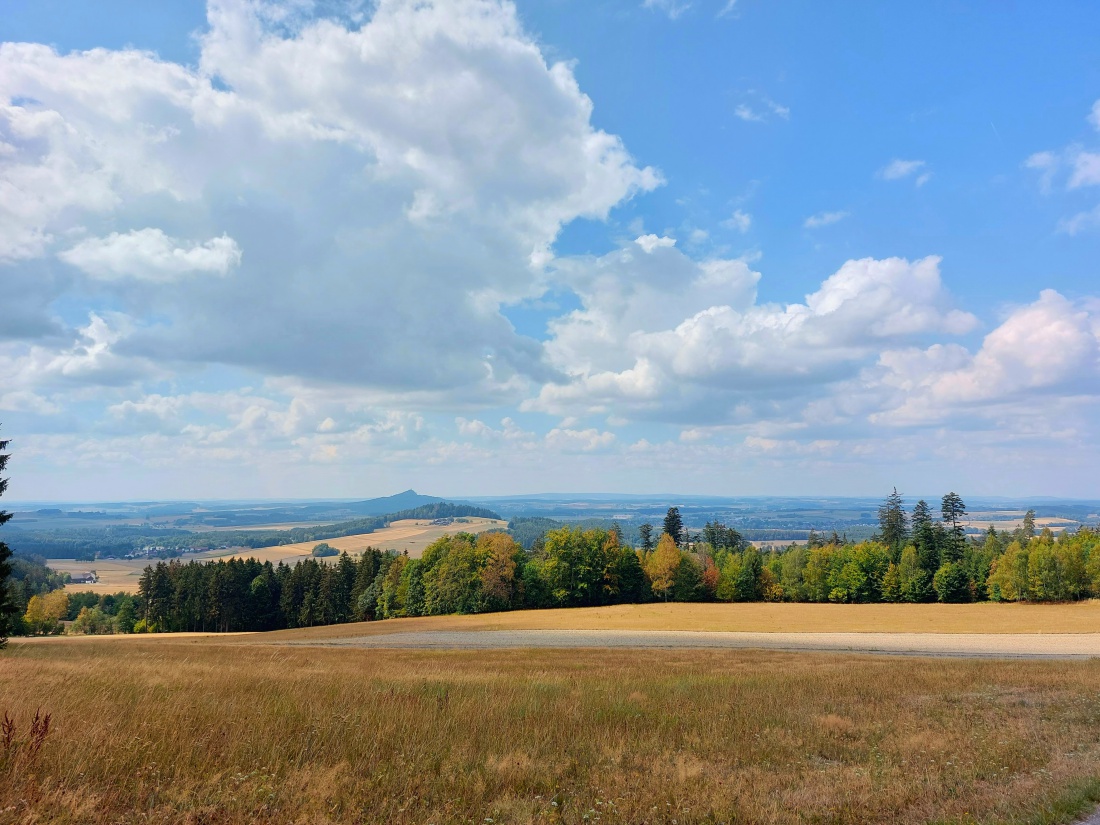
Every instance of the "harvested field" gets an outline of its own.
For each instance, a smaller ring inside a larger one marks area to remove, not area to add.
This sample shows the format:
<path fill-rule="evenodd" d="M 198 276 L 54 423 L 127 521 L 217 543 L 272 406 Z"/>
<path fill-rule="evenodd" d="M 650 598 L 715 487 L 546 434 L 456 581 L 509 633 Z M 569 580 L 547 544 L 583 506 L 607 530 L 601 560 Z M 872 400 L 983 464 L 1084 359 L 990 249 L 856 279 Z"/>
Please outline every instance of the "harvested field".
<path fill-rule="evenodd" d="M 18 643 L 2 656 L 0 707 L 16 720 L 17 737 L 0 757 L 0 822 L 102 823 L 467 822 L 776 823 L 1067 822 L 1100 798 L 1100 663 L 962 660 L 734 651 L 577 650 L 433 651 L 330 649 L 227 645 L 213 638 L 143 638 L 121 645 L 105 638 L 76 644 Z M 36 746 L 28 731 L 37 708 L 52 715 L 50 731 Z"/>
<path fill-rule="evenodd" d="M 375 648 L 442 649 L 590 648 L 774 650 L 810 652 L 863 652 L 880 654 L 961 657 L 1083 659 L 1100 657 L 1100 634 L 994 634 L 872 633 L 777 633 L 605 630 L 504 630 L 486 631 L 428 630 L 330 638 L 285 638 L 283 644 Z"/>
<path fill-rule="evenodd" d="M 420 631 L 543 630 L 701 631 L 710 632 L 801 633 L 1070 634 L 1100 634 L 1100 600 L 1070 604 L 877 604 L 735 603 L 615 605 L 606 607 L 519 611 L 476 615 L 409 618 L 293 630 L 267 634 L 266 638 L 330 638 Z"/>
<path fill-rule="evenodd" d="M 471 518 L 465 521 L 444 525 L 434 525 L 428 520 L 407 520 L 395 521 L 388 527 L 370 533 L 322 540 L 336 549 L 353 554 L 359 553 L 369 547 L 385 550 L 407 551 L 410 557 L 418 558 L 427 546 L 442 536 L 461 532 L 478 533 L 493 529 L 507 529 L 507 521 Z M 321 541 L 311 541 L 253 550 L 243 550 L 236 553 L 210 556 L 220 558 L 256 558 L 262 561 L 282 562 L 290 564 L 311 556 L 312 549 Z"/>
<path fill-rule="evenodd" d="M 91 561 L 76 561 L 69 559 L 53 559 L 46 561 L 49 567 L 59 572 L 75 574 L 93 570 L 99 578 L 95 584 L 69 584 L 65 589 L 71 592 L 91 592 L 99 594 L 111 594 L 120 592 L 137 593 L 138 584 L 143 568 L 151 561 L 144 559 L 140 560 L 114 559 Z"/>
<path fill-rule="evenodd" d="M 386 550 L 407 551 L 411 557 L 418 558 L 426 547 L 441 536 L 461 532 L 479 533 L 492 529 L 506 529 L 507 522 L 488 519 L 472 518 L 446 525 L 433 525 L 429 520 L 401 520 L 375 532 L 322 540 L 338 550 L 354 554 L 371 547 Z M 100 579 L 95 585 L 70 585 L 67 589 L 73 592 L 94 592 L 98 593 L 137 592 L 139 578 L 144 568 L 157 560 L 142 559 L 102 560 L 93 562 L 62 559 L 51 559 L 46 562 L 53 569 L 70 573 L 94 570 Z M 184 555 L 181 560 L 185 562 L 192 560 L 202 561 L 236 558 L 255 558 L 261 561 L 281 562 L 292 565 L 311 556 L 312 550 L 321 540 L 254 549 L 240 548 Z"/>

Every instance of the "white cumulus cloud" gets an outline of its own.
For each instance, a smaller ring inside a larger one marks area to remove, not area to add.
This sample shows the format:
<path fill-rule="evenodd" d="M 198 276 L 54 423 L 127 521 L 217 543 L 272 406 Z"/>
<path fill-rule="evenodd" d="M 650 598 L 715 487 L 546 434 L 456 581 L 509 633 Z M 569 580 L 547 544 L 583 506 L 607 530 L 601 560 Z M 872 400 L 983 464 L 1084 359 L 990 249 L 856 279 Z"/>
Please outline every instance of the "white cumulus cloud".
<path fill-rule="evenodd" d="M 225 235 L 201 243 L 183 244 L 155 227 L 122 233 L 114 232 L 106 237 L 87 239 L 60 253 L 59 258 L 81 269 L 93 277 L 105 280 L 128 278 L 161 282 L 172 281 L 189 274 L 202 273 L 225 275 L 240 263 L 242 255 L 241 249 L 233 239 Z"/>

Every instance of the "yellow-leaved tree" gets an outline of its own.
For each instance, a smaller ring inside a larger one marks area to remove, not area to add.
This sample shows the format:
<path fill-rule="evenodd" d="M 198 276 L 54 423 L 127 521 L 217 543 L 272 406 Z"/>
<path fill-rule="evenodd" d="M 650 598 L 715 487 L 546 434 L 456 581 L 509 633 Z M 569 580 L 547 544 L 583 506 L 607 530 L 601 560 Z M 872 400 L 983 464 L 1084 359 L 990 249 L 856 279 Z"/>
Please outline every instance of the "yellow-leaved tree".
<path fill-rule="evenodd" d="M 667 532 L 660 536 L 656 549 L 646 559 L 646 572 L 650 580 L 652 591 L 660 598 L 667 601 L 675 583 L 675 577 L 681 562 L 681 555 L 674 539 Z"/>

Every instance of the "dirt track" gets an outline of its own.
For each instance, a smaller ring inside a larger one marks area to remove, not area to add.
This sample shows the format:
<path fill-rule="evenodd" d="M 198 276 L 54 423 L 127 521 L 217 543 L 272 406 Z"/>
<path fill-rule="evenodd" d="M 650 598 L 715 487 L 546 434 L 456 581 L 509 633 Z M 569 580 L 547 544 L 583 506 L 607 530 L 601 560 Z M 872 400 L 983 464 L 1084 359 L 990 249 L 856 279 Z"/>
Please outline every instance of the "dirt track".
<path fill-rule="evenodd" d="M 436 630 L 324 639 L 286 640 L 280 644 L 375 648 L 441 649 L 572 648 L 699 648 L 850 652 L 963 657 L 1027 658 L 1083 658 L 1100 657 L 1100 633 L 1078 634 L 943 634 L 915 633 L 785 633 L 604 630 L 530 630 L 462 631 Z"/>

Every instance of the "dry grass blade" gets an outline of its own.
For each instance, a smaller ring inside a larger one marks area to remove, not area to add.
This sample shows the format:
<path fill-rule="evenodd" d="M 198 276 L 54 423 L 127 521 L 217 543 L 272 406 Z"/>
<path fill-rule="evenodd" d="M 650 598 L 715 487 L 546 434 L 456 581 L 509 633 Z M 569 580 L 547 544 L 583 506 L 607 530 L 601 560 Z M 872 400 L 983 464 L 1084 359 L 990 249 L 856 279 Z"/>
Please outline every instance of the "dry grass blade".
<path fill-rule="evenodd" d="M 2 723 L 0 723 L 0 743 L 5 753 L 10 752 L 14 746 L 15 742 L 15 722 L 10 717 L 7 711 L 5 711 Z"/>
<path fill-rule="evenodd" d="M 52 714 L 41 715 L 40 709 L 36 709 L 31 725 L 28 746 L 28 752 L 31 759 L 36 758 L 43 746 L 49 734 Z"/>

